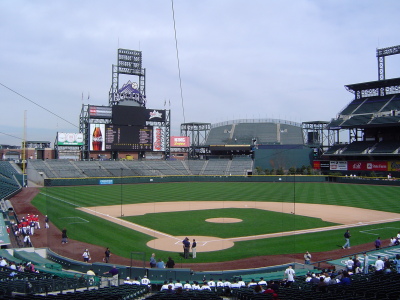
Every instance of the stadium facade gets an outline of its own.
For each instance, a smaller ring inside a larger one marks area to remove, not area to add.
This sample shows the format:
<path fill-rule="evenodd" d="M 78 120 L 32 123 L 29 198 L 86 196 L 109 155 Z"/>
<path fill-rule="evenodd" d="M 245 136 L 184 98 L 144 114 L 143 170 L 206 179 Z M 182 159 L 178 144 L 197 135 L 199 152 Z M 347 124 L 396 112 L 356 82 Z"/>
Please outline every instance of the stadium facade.
<path fill-rule="evenodd" d="M 332 171 L 354 176 L 373 175 L 393 177 L 398 177 L 400 173 L 400 159 L 399 155 L 400 143 L 400 78 L 385 79 L 385 57 L 400 53 L 400 46 L 377 49 L 376 56 L 378 60 L 378 80 L 367 82 L 345 85 L 346 90 L 354 94 L 354 99 L 325 127 L 331 131 L 348 131 L 349 143 L 343 143 L 338 140 L 322 153 L 320 160 L 314 161 L 314 168 L 320 169 L 326 173 Z"/>

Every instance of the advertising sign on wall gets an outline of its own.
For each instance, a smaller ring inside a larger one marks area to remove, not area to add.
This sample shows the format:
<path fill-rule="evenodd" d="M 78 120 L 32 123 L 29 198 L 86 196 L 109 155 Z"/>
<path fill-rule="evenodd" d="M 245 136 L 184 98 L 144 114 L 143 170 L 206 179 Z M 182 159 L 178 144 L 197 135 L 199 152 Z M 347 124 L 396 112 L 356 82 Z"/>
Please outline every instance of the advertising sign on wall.
<path fill-rule="evenodd" d="M 388 169 L 388 165 L 386 161 L 367 162 L 363 161 L 349 161 L 348 164 L 348 170 L 351 171 L 387 171 Z"/>
<path fill-rule="evenodd" d="M 165 110 L 151 109 L 146 109 L 146 120 L 149 121 L 161 122 L 165 121 L 166 117 L 165 119 L 166 114 Z"/>
<path fill-rule="evenodd" d="M 104 151 L 105 149 L 105 139 L 104 141 L 105 133 L 105 124 L 90 124 L 89 131 L 90 135 L 89 146 L 89 150 L 92 151 Z"/>
<path fill-rule="evenodd" d="M 347 165 L 347 161 L 330 161 L 330 170 L 333 171 L 344 171 L 348 170 Z"/>
<path fill-rule="evenodd" d="M 400 161 L 389 161 L 388 164 L 388 171 L 400 171 Z"/>
<path fill-rule="evenodd" d="M 90 105 L 89 108 L 89 116 L 90 118 L 99 119 L 111 119 L 112 115 L 112 108 L 107 106 L 96 106 Z"/>
<path fill-rule="evenodd" d="M 170 139 L 170 147 L 189 147 L 190 145 L 190 137 L 182 136 L 172 136 Z"/>
<path fill-rule="evenodd" d="M 82 146 L 84 143 L 83 138 L 83 134 L 81 133 L 67 133 L 59 132 L 57 136 L 57 145 L 62 146 Z"/>
<path fill-rule="evenodd" d="M 165 127 L 154 126 L 153 129 L 153 151 L 165 151 Z"/>

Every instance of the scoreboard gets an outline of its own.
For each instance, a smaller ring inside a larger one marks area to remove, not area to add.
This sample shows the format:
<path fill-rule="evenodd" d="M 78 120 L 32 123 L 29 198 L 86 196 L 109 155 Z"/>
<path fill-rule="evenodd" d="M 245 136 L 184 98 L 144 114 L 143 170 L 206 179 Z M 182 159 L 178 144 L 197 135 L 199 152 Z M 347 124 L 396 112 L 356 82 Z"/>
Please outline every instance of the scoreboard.
<path fill-rule="evenodd" d="M 105 125 L 105 150 L 110 150 L 114 151 L 119 150 L 153 150 L 153 130 L 152 126 L 129 126 L 109 125 Z"/>

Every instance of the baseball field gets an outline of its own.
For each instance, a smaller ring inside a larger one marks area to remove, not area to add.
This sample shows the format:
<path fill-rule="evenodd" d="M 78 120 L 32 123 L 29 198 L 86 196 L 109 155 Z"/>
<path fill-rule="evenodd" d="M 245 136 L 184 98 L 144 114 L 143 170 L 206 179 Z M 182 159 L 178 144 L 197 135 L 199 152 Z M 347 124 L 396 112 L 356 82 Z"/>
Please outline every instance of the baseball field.
<path fill-rule="evenodd" d="M 157 253 L 158 257 L 180 257 L 182 250 L 181 240 L 185 237 L 195 238 L 198 244 L 196 262 L 218 262 L 265 255 L 328 251 L 339 248 L 344 243 L 343 234 L 346 229 L 350 229 L 352 233 L 352 245 L 371 243 L 379 236 L 383 239 L 396 235 L 400 228 L 400 208 L 398 203 L 400 188 L 395 186 L 362 185 L 329 183 L 247 182 L 186 182 L 184 183 L 164 183 L 55 187 L 44 187 L 32 202 L 42 213 L 49 216 L 54 225 L 61 229 L 67 227 L 69 238 L 104 247 L 112 247 L 114 254 L 129 258 L 132 252 Z"/>

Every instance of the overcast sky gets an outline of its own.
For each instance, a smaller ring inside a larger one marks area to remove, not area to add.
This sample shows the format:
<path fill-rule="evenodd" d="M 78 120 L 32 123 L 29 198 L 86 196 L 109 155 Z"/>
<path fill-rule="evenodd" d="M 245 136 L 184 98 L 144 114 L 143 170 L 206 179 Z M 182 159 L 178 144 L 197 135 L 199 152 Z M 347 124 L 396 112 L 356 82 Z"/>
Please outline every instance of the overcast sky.
<path fill-rule="evenodd" d="M 179 135 L 180 124 L 184 122 L 208 122 L 213 124 L 235 119 L 272 118 L 298 122 L 322 120 L 329 121 L 354 97 L 343 85 L 378 80 L 376 49 L 400 44 L 400 0 L 373 1 L 369 0 L 256 0 L 174 0 L 175 16 L 183 93 L 183 110 L 182 105 L 175 42 L 171 0 L 76 1 L 72 0 L 1 0 L 0 5 L 0 85 L 1 116 L 0 144 L 20 145 L 25 121 L 27 130 L 26 140 L 45 140 L 53 143 L 57 132 L 78 132 L 82 104 L 108 105 L 108 94 L 112 81 L 112 65 L 117 63 L 117 48 L 141 50 L 146 74 L 147 107 L 163 109 L 165 100 L 171 110 L 172 134 Z M 386 57 L 386 78 L 400 77 L 400 55 Z M 137 76 L 121 77 L 121 84 L 129 80 L 137 82 Z M 16 91 L 18 95 L 3 86 Z"/>

